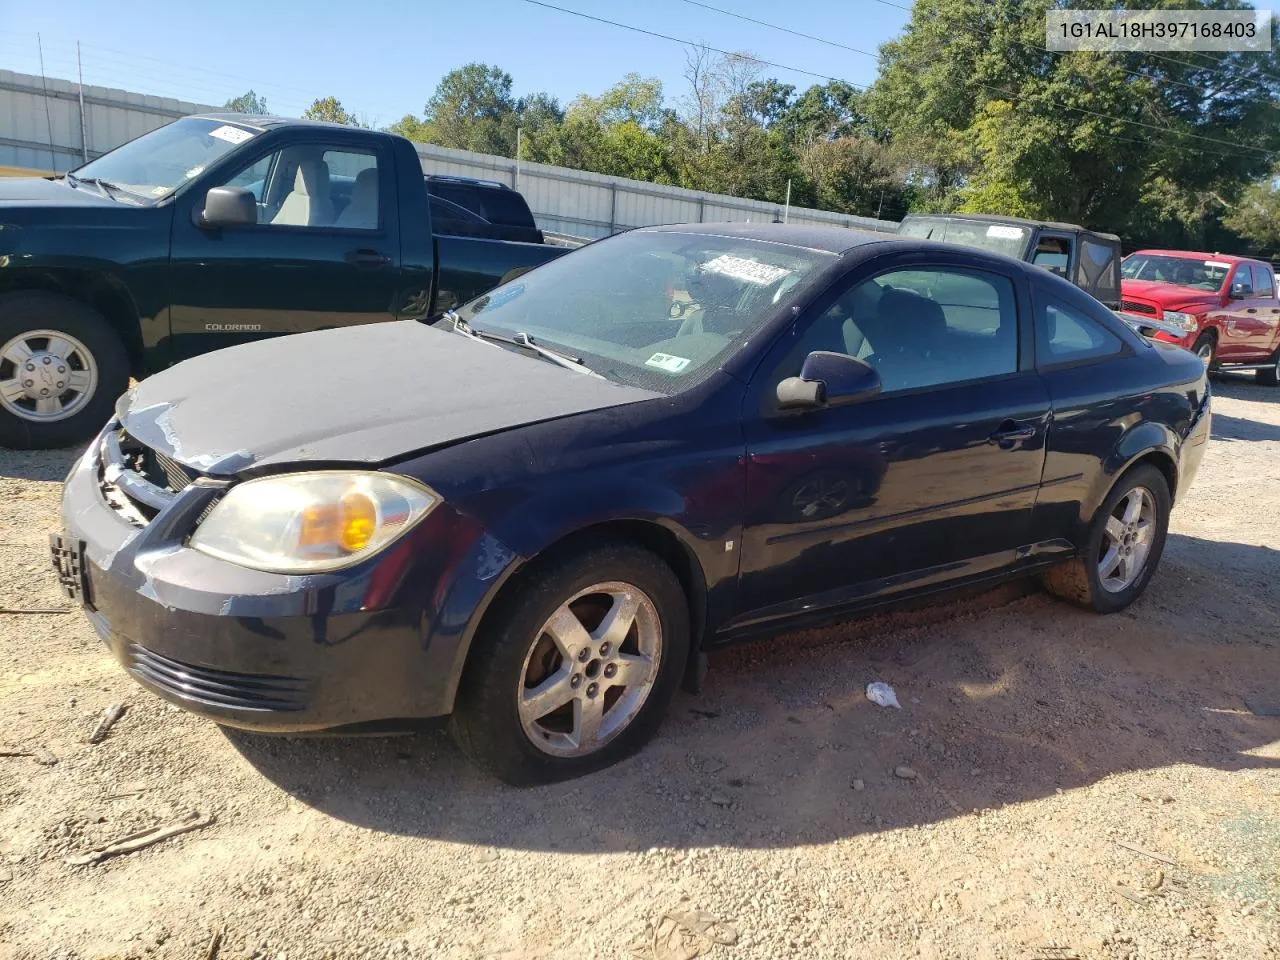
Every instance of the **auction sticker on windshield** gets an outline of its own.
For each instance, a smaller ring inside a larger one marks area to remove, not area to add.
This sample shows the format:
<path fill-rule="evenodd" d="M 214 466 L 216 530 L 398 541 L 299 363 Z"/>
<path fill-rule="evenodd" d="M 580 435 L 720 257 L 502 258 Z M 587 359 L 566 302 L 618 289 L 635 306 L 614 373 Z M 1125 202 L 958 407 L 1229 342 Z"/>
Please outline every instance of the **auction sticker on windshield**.
<path fill-rule="evenodd" d="M 1002 225 L 990 225 L 986 232 L 987 236 L 993 238 L 1017 240 L 1022 239 L 1023 233 L 1021 228 Z"/>
<path fill-rule="evenodd" d="M 662 353 L 655 353 L 646 361 L 646 365 L 654 367 L 673 374 L 683 371 L 691 363 L 690 359 Z"/>
<path fill-rule="evenodd" d="M 253 134 L 249 132 L 233 126 L 228 125 L 224 125 L 210 131 L 208 135 L 217 138 L 233 144 L 240 144 L 252 138 Z"/>
<path fill-rule="evenodd" d="M 704 264 L 702 269 L 707 272 L 718 273 L 732 278 L 759 285 L 768 285 L 791 273 L 789 269 L 744 258 L 724 254 L 713 259 Z"/>

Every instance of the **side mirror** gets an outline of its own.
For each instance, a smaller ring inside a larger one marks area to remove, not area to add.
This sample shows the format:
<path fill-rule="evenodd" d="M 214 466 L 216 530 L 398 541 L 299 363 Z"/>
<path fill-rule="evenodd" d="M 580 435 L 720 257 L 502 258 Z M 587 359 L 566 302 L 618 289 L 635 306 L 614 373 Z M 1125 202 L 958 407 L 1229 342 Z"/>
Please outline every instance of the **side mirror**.
<path fill-rule="evenodd" d="M 1253 296 L 1252 288 L 1250 284 L 1244 281 L 1236 281 L 1231 285 L 1229 297 L 1234 300 L 1247 299 Z"/>
<path fill-rule="evenodd" d="M 194 218 L 196 225 L 203 228 L 214 228 L 253 225 L 258 222 L 257 202 L 253 194 L 245 188 L 223 186 L 210 189 L 206 195 L 204 207 L 195 211 Z"/>
<path fill-rule="evenodd" d="M 866 363 L 846 354 L 816 350 L 806 357 L 799 376 L 786 378 L 777 385 L 776 394 L 779 410 L 809 410 L 855 403 L 873 397 L 881 391 L 882 383 L 878 373 Z"/>

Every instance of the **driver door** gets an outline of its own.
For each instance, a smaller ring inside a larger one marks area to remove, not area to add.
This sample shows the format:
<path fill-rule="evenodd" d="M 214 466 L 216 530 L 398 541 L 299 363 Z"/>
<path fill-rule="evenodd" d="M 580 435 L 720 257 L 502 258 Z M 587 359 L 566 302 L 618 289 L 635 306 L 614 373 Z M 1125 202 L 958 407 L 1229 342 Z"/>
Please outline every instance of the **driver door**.
<path fill-rule="evenodd" d="M 963 266 L 963 260 L 882 269 L 841 285 L 798 320 L 753 378 L 744 420 L 747 448 L 746 497 L 737 620 L 742 627 L 830 608 L 855 606 L 904 592 L 991 573 L 1016 563 L 1018 548 L 1026 545 L 1043 467 L 1049 402 L 1046 387 L 1031 365 L 1029 298 L 1018 276 Z M 876 368 L 884 383 L 881 394 L 863 402 L 795 414 L 777 410 L 776 383 L 798 373 L 806 354 L 819 350 L 850 353 Z"/>
<path fill-rule="evenodd" d="M 251 158 L 230 175 L 213 178 L 184 194 L 175 212 L 170 269 L 170 361 L 261 338 L 394 319 L 400 278 L 400 245 L 393 163 L 390 151 L 381 143 L 326 134 L 323 138 L 290 141 Z M 253 192 L 259 209 L 257 224 L 210 229 L 197 226 L 192 216 L 210 187 L 223 185 L 240 186 Z"/>

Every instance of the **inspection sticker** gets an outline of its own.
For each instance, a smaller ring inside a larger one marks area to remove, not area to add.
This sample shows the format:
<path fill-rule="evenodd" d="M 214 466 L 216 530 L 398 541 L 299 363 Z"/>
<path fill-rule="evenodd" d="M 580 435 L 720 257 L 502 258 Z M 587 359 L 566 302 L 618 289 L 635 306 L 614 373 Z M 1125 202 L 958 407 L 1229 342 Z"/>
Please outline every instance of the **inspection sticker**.
<path fill-rule="evenodd" d="M 791 273 L 789 269 L 744 258 L 725 254 L 715 258 L 704 264 L 702 269 L 707 272 L 717 273 L 747 282 L 760 285 L 768 285 Z"/>
<path fill-rule="evenodd" d="M 655 353 L 645 362 L 647 366 L 655 367 L 669 373 L 679 373 L 691 363 L 690 359 L 662 353 Z"/>
<path fill-rule="evenodd" d="M 253 134 L 249 132 L 233 126 L 228 125 L 224 125 L 210 131 L 209 135 L 233 144 L 240 144 L 252 138 Z"/>
<path fill-rule="evenodd" d="M 986 235 L 993 238 L 1017 240 L 1022 238 L 1024 234 L 1020 228 L 1001 225 L 990 225 L 986 231 Z"/>

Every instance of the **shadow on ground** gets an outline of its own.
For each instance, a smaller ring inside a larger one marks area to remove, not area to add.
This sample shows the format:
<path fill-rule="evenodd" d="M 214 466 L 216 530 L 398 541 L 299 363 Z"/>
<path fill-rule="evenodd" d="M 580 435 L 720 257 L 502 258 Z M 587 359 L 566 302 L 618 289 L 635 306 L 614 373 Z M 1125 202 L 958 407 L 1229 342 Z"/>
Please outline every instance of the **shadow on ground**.
<path fill-rule="evenodd" d="M 1252 372 L 1215 372 L 1211 377 L 1211 387 L 1213 395 L 1248 401 L 1280 403 L 1280 388 L 1261 384 Z"/>
<path fill-rule="evenodd" d="M 1250 752 L 1280 739 L 1280 719 L 1253 716 L 1245 707 L 1245 698 L 1280 698 L 1275 612 L 1280 594 L 1280 554 L 1270 549 L 1172 535 L 1166 561 L 1142 601 L 1124 613 L 1101 618 L 1024 589 L 1006 588 L 964 601 L 788 636 L 715 654 L 704 694 L 678 697 L 658 738 L 634 759 L 572 783 L 522 790 L 505 787 L 474 770 L 441 731 L 387 739 L 280 739 L 228 732 L 237 750 L 279 787 L 324 813 L 378 831 L 511 848 L 587 852 L 715 845 L 761 847 L 817 843 L 867 832 L 936 822 L 978 809 L 1033 800 L 1132 770 L 1191 764 L 1227 771 L 1280 767 L 1280 762 Z M 886 680 L 896 687 L 903 710 L 874 707 L 863 694 L 870 680 Z M 908 765 L 919 775 L 913 781 L 894 776 L 899 765 Z"/>
<path fill-rule="evenodd" d="M 7 477 L 30 480 L 62 482 L 70 471 L 71 467 L 84 448 L 80 447 L 52 450 L 21 451 L 0 446 L 0 478 Z"/>
<path fill-rule="evenodd" d="M 1272 424 L 1244 418 L 1214 413 L 1211 424 L 1211 434 L 1214 439 L 1238 441 L 1271 441 L 1280 440 L 1280 425 Z"/>

